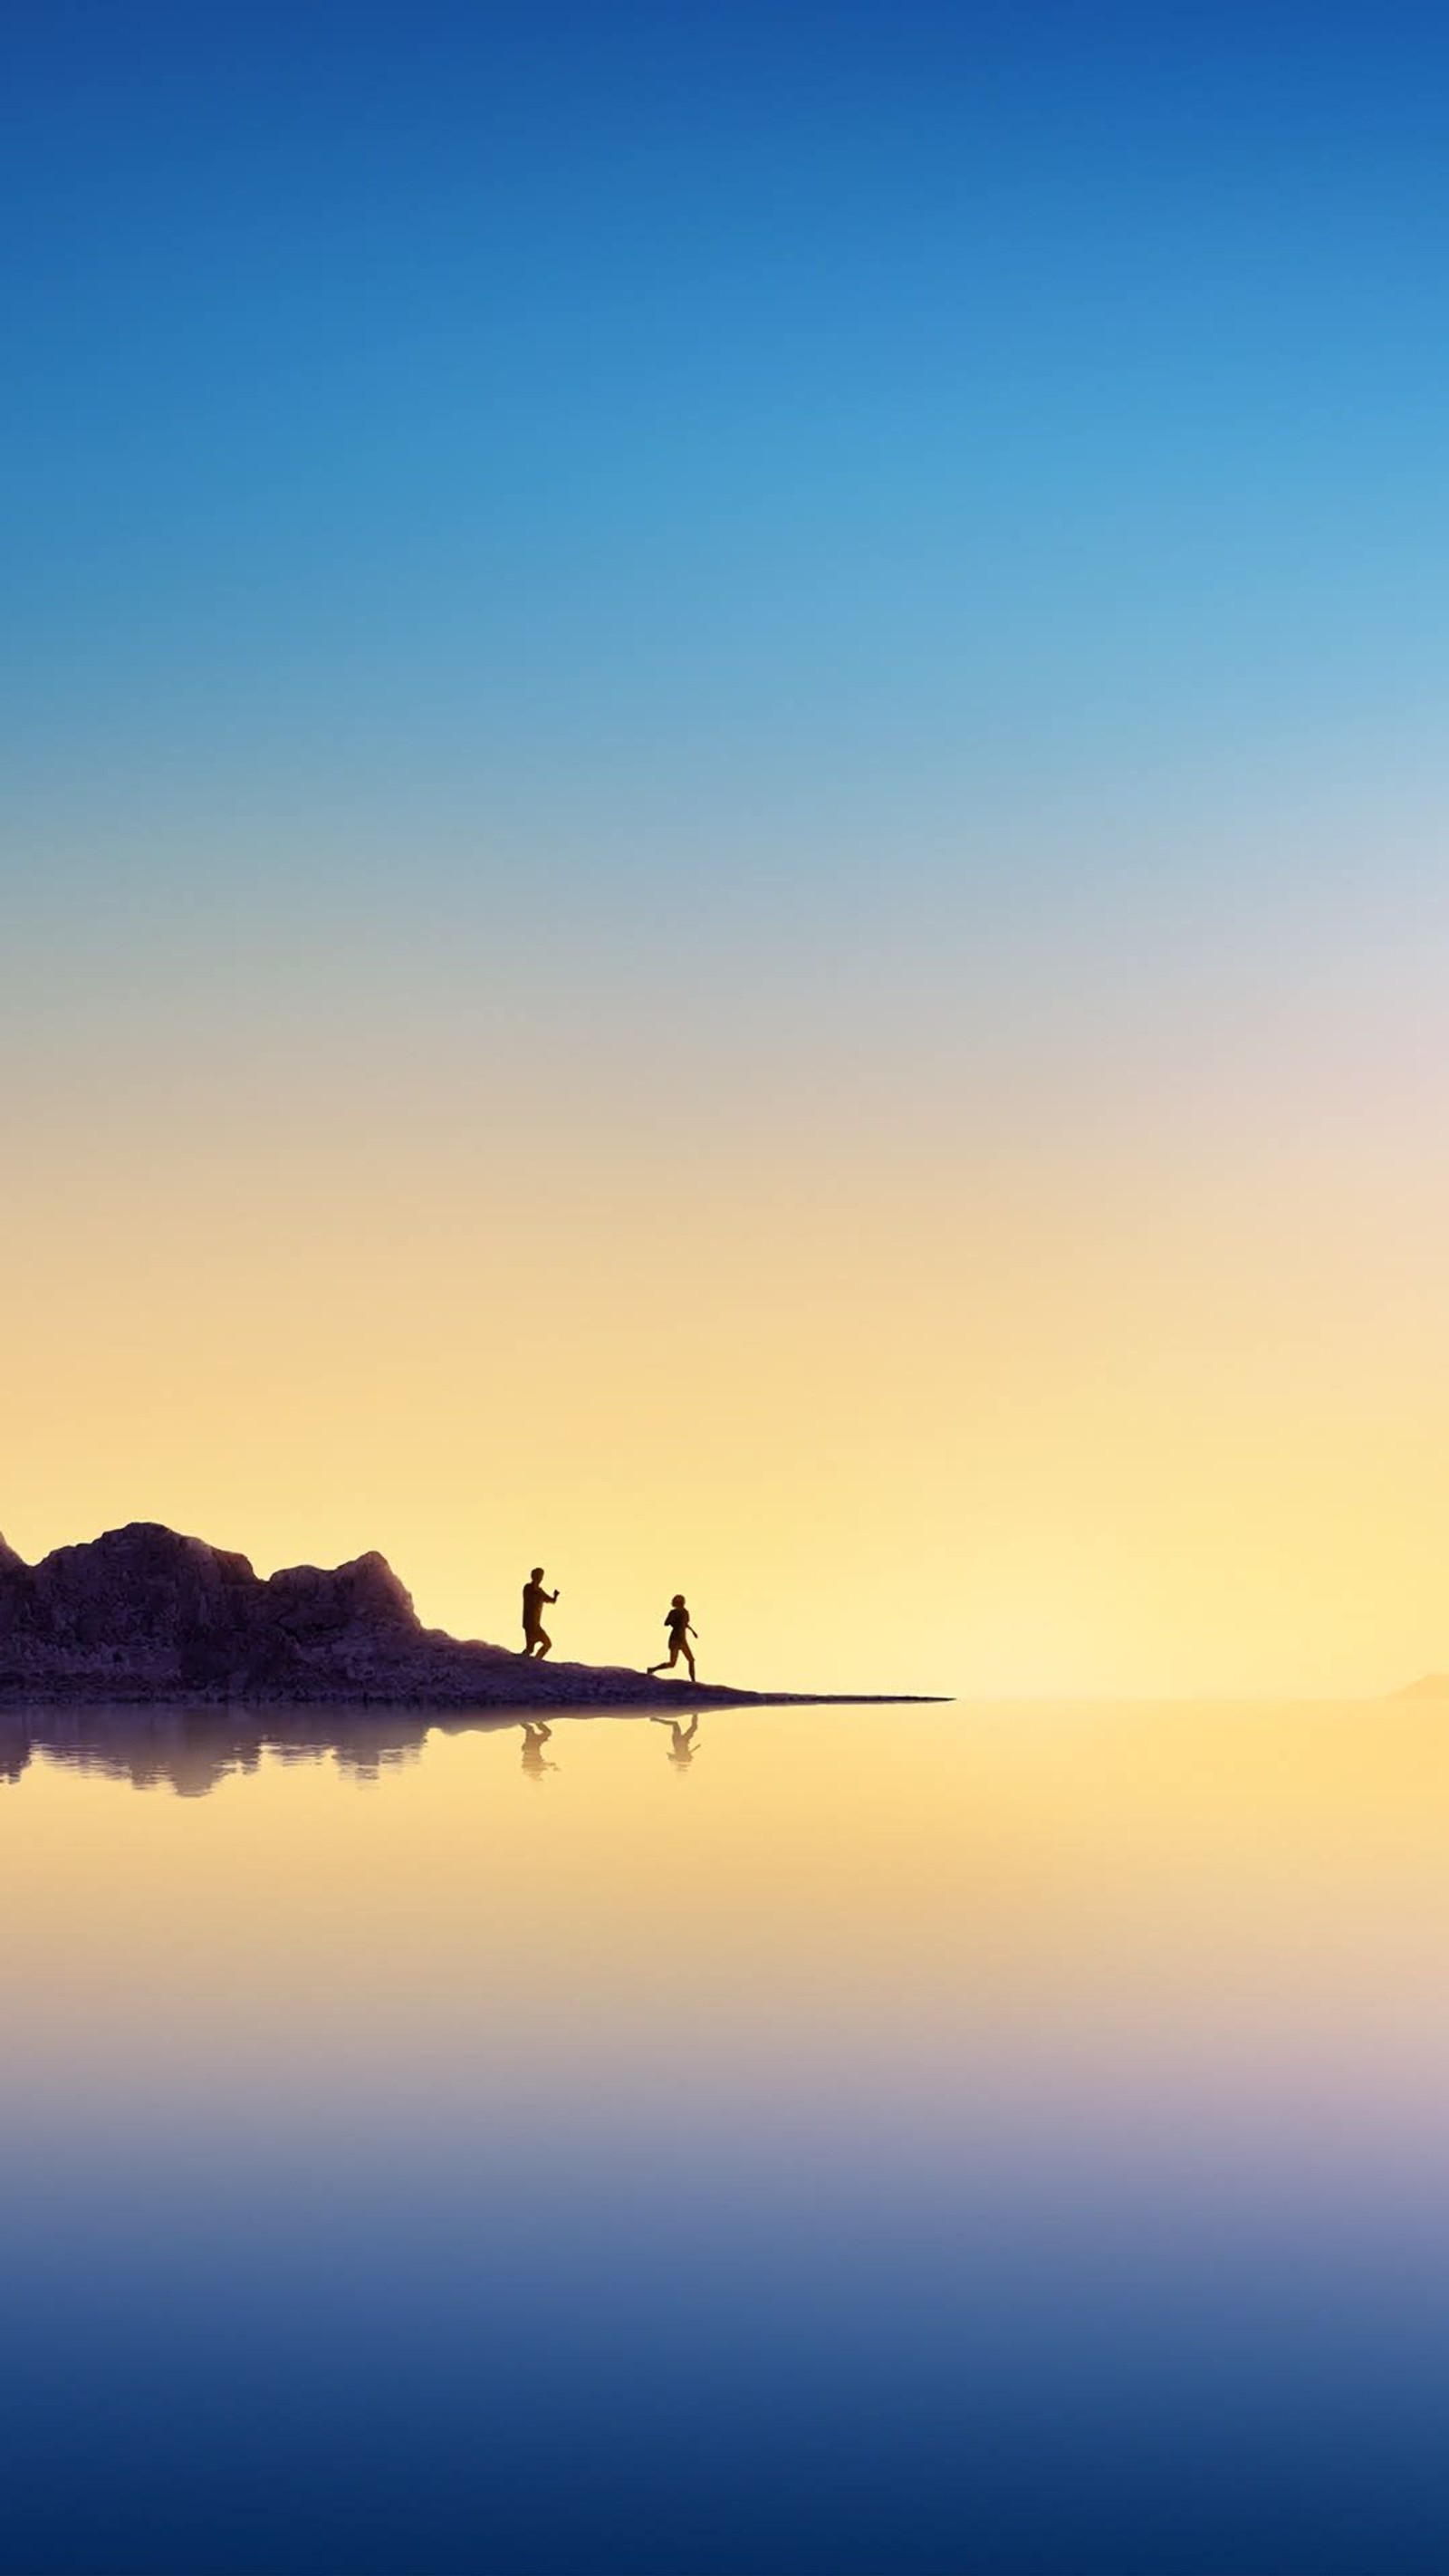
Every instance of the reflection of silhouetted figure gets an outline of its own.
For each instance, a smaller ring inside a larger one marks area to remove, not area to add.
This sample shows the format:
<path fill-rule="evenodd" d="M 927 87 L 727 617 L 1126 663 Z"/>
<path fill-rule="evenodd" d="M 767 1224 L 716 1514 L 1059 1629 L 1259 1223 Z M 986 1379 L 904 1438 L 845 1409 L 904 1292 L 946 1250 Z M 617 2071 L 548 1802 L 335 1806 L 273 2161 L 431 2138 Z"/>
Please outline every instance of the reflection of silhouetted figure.
<path fill-rule="evenodd" d="M 655 1715 L 651 1711 L 651 1722 L 670 1726 L 673 1743 L 668 1759 L 681 1772 L 688 1769 L 694 1757 L 692 1748 L 699 1724 L 698 1713 L 694 1714 L 687 1729 L 680 1726 L 675 1720 Z"/>
<path fill-rule="evenodd" d="M 558 1765 L 545 1759 L 543 1748 L 551 1738 L 552 1730 L 545 1721 L 521 1721 L 524 1740 L 522 1755 L 522 1768 L 525 1775 L 539 1780 L 545 1772 L 557 1769 Z"/>
<path fill-rule="evenodd" d="M 543 1628 L 541 1615 L 543 1606 L 558 1601 L 558 1591 L 546 1592 L 543 1588 L 543 1567 L 534 1567 L 522 1595 L 522 1617 L 525 1640 L 523 1652 L 525 1658 L 533 1657 L 536 1648 L 540 1661 L 549 1652 L 552 1641 Z"/>
<path fill-rule="evenodd" d="M 646 1669 L 652 1674 L 675 1668 L 682 1654 L 687 1666 L 691 1682 L 696 1678 L 694 1658 L 688 1642 L 689 1637 L 698 1633 L 692 1628 L 683 1594 L 676 1594 L 673 1598 L 665 1623 L 669 1635 L 670 1651 L 667 1662 Z"/>

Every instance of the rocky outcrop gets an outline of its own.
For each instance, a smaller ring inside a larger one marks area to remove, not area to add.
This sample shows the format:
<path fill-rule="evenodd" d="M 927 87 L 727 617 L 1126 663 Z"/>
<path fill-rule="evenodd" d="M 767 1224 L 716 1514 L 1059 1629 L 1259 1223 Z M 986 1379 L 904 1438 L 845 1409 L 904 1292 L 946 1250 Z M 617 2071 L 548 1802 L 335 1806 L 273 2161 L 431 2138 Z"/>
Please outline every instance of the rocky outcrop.
<path fill-rule="evenodd" d="M 496 1645 L 463 1642 L 420 1625 L 408 1593 L 381 1555 L 370 1553 L 330 1571 L 303 1565 L 259 1579 L 247 1559 L 150 1523 L 135 1523 L 85 1544 L 60 1548 L 32 1568 L 0 1539 L 0 1700 L 363 1702 L 447 1708 L 555 1706 L 668 1700 L 678 1689 L 627 1669 L 529 1661 Z M 759 1700 L 764 1694 L 691 1687 L 694 1704 Z"/>

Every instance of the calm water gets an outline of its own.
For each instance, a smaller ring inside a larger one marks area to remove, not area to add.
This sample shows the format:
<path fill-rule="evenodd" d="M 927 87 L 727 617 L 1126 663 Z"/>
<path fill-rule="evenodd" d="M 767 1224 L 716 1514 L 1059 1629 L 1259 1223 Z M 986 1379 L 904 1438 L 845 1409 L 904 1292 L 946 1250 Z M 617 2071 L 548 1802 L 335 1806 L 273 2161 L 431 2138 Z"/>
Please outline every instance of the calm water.
<path fill-rule="evenodd" d="M 5 2102 L 0 2167 L 9 2219 L 3 2308 L 4 2560 L 22 2576 L 321 2576 L 819 2570 L 1385 2575 L 1449 2565 L 1449 1717 L 1407 1709 L 779 1709 L 705 1716 L 691 1747 L 639 1717 L 558 1722 L 547 1745 L 508 1730 L 339 1721 L 336 1743 L 257 1747 L 216 1715 L 104 1726 L 82 1713 L 0 1723 Z"/>

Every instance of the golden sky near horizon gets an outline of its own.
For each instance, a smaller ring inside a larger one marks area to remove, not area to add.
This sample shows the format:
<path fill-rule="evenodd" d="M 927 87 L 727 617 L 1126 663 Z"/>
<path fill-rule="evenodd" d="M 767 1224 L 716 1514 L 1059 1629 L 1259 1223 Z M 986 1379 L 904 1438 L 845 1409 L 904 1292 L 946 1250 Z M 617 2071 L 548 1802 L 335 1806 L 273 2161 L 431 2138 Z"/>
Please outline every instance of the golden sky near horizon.
<path fill-rule="evenodd" d="M 1379 1692 L 1449 1658 L 1443 1563 L 1449 1454 L 1449 1222 L 1432 1101 L 1445 1049 L 1426 1012 L 1353 1014 L 1323 961 L 1297 992 L 1230 962 L 1206 988 L 1188 972 L 1072 984 L 1064 944 L 1030 1013 L 922 966 L 921 1009 L 882 966 L 874 1023 L 858 986 L 838 1009 L 823 968 L 776 1018 L 712 986 L 695 1015 L 649 956 L 602 1002 L 582 932 L 555 986 L 520 995 L 494 963 L 481 986 L 436 937 L 400 961 L 401 1004 L 372 955 L 343 972 L 316 931 L 317 1007 L 297 958 L 253 1000 L 140 958 L 71 1018 L 31 1026 L 29 1110 L 12 1132 L 1 1318 L 10 1359 L 0 1526 L 27 1557 L 133 1518 L 157 1519 L 248 1554 L 260 1569 L 383 1549 L 430 1623 L 511 1642 L 521 1578 L 537 1559 L 560 1588 L 557 1651 L 586 1660 L 653 1660 L 669 1593 L 689 1594 L 706 1675 L 758 1686 L 1042 1693 Z"/>

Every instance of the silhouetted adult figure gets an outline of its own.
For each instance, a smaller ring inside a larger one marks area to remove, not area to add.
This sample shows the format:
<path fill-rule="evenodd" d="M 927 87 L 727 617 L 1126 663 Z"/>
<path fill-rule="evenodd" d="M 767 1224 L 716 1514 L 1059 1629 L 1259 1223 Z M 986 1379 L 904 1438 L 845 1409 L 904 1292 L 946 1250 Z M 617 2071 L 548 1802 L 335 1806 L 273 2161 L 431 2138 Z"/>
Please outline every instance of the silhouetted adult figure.
<path fill-rule="evenodd" d="M 672 1766 L 682 1771 L 689 1767 L 694 1757 L 692 1748 L 699 1724 L 698 1712 L 694 1714 L 687 1729 L 681 1727 L 677 1721 L 651 1713 L 650 1722 L 669 1726 L 672 1734 L 672 1745 L 668 1758 Z"/>
<path fill-rule="evenodd" d="M 532 1570 L 530 1579 L 522 1591 L 522 1619 L 525 1641 L 523 1654 L 526 1659 L 532 1657 L 537 1649 L 537 1659 L 542 1660 L 550 1650 L 552 1640 L 542 1626 L 542 1610 L 545 1605 L 555 1603 L 559 1596 L 558 1591 L 546 1592 L 543 1588 L 543 1567 L 537 1566 Z"/>
<path fill-rule="evenodd" d="M 545 1721 L 521 1721 L 524 1740 L 521 1761 L 524 1775 L 540 1780 L 544 1774 L 557 1768 L 557 1764 L 545 1759 L 543 1747 L 551 1740 L 552 1730 Z"/>
<path fill-rule="evenodd" d="M 674 1669 L 682 1655 L 687 1665 L 691 1682 L 696 1678 L 695 1661 L 687 1639 L 698 1632 L 692 1628 L 683 1594 L 675 1594 L 664 1622 L 669 1636 L 670 1652 L 666 1662 L 647 1668 L 650 1675 L 669 1669 Z"/>

